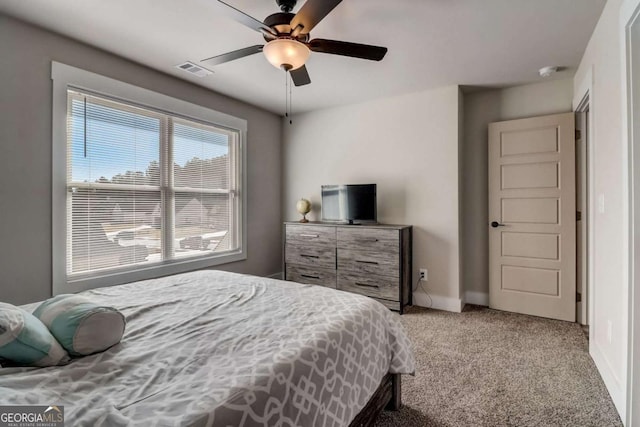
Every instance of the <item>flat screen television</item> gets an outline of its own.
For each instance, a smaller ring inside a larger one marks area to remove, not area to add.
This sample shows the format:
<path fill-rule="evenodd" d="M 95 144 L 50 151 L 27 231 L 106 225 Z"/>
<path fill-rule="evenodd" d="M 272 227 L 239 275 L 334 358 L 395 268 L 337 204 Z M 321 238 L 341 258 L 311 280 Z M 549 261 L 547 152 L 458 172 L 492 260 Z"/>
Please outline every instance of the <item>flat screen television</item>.
<path fill-rule="evenodd" d="M 333 222 L 341 222 L 350 224 L 371 223 L 377 223 L 377 217 L 376 184 L 359 184 L 355 185 L 322 185 L 322 196 L 321 215 L 322 221 Z"/>

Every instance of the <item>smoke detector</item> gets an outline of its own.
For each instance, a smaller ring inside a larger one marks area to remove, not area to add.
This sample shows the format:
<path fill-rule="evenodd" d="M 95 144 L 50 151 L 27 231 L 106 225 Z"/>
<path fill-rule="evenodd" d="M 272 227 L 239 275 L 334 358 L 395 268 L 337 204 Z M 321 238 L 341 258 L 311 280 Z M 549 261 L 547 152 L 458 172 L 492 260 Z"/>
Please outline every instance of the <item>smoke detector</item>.
<path fill-rule="evenodd" d="M 547 66 L 545 67 L 544 67 L 539 70 L 539 74 L 540 76 L 545 78 L 550 77 L 550 76 L 558 71 L 558 67 L 556 66 Z"/>

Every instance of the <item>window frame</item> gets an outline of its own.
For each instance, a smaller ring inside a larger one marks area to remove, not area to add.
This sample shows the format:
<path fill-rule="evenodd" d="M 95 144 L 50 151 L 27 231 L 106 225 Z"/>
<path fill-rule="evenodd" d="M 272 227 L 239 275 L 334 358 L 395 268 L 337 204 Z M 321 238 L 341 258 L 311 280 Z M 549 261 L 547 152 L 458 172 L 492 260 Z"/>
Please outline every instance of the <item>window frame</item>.
<path fill-rule="evenodd" d="M 64 64 L 52 61 L 51 76 L 53 83 L 52 126 L 52 291 L 54 295 L 62 293 L 73 293 L 98 287 L 109 286 L 211 267 L 247 259 L 247 190 L 246 147 L 247 121 L 218 111 Z M 173 259 L 147 265 L 140 265 L 83 274 L 68 276 L 66 263 L 67 253 L 68 184 L 67 141 L 68 90 L 74 90 L 116 101 L 130 104 L 163 114 L 212 125 L 237 133 L 237 171 L 233 179 L 238 180 L 235 200 L 237 210 L 234 221 L 238 223 L 237 229 L 238 249 L 217 254 L 210 254 L 195 258 Z"/>

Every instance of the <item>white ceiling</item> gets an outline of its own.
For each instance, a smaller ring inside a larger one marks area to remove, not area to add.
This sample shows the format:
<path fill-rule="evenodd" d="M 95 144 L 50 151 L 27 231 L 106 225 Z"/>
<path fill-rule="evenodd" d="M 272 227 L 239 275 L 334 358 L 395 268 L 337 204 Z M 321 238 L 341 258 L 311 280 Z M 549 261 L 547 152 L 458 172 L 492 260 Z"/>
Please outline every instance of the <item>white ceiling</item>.
<path fill-rule="evenodd" d="M 385 46 L 389 48 L 388 56 L 380 63 L 314 52 L 306 64 L 313 84 L 293 89 L 293 113 L 429 89 L 452 84 L 498 87 L 540 81 L 537 71 L 541 66 L 554 65 L 568 68 L 554 78 L 572 77 L 607 0 L 345 0 L 311 32 L 312 38 L 325 38 Z M 164 72 L 278 113 L 284 111 L 285 93 L 283 72 L 271 66 L 261 54 L 213 67 L 214 74 L 203 78 L 194 77 L 173 67 L 187 60 L 198 63 L 201 59 L 263 42 L 261 35 L 227 18 L 217 0 L 1 0 L 0 11 L 98 47 Z M 225 0 L 230 4 L 261 20 L 279 10 L 274 0 Z"/>

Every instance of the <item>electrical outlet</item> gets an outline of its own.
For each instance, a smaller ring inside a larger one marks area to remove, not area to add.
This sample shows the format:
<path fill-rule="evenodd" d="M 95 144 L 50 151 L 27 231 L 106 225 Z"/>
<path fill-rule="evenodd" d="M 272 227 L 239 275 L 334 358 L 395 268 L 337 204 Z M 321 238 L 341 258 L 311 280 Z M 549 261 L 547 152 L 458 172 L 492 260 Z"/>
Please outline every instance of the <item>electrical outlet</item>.
<path fill-rule="evenodd" d="M 611 320 L 607 320 L 607 340 L 610 345 L 612 341 L 612 322 Z"/>
<path fill-rule="evenodd" d="M 421 268 L 419 271 L 420 276 L 420 280 L 423 281 L 428 281 L 428 270 L 425 268 Z"/>

